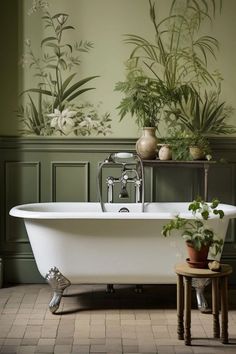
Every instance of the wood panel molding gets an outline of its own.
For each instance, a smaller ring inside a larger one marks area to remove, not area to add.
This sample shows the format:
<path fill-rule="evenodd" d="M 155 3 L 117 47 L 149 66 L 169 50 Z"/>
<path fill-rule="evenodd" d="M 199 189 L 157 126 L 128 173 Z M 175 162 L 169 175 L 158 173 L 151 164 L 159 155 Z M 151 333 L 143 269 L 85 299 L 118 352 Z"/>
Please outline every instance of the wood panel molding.
<path fill-rule="evenodd" d="M 61 201 L 66 201 L 60 199 L 59 195 L 60 188 L 63 189 L 63 186 L 59 186 L 59 176 L 60 171 L 72 176 L 73 182 L 77 177 L 75 172 L 82 172 L 83 176 L 83 180 L 76 179 L 73 193 L 74 193 L 72 201 L 75 197 L 76 199 L 74 200 L 88 202 L 89 200 L 89 161 L 51 161 L 51 176 L 52 176 L 51 180 L 52 202 Z M 64 181 L 64 186 L 67 190 L 67 191 L 74 187 L 68 183 L 68 179 Z M 82 196 L 80 189 L 83 185 L 82 192 Z M 74 173 L 70 173 L 71 170 Z"/>

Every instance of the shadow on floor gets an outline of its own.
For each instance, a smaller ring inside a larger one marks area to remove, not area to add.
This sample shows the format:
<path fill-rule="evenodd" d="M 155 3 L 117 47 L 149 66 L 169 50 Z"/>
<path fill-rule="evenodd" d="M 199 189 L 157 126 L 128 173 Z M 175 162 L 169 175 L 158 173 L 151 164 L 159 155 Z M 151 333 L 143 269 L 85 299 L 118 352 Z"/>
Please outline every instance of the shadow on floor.
<path fill-rule="evenodd" d="M 88 290 L 84 289 L 82 293 L 78 291 L 78 287 L 74 286 L 68 288 L 67 293 L 63 295 L 65 307 L 63 312 L 56 313 L 59 315 L 67 313 L 72 313 L 97 309 L 101 310 L 134 309 L 155 309 L 159 310 L 163 309 L 176 309 L 176 285 L 144 285 L 142 293 L 135 293 L 135 286 L 114 286 L 115 293 L 106 293 L 106 286 L 99 286 L 94 286 L 92 290 L 88 288 Z M 229 289 L 229 309 L 236 309 L 236 289 Z M 211 287 L 207 286 L 205 294 L 210 308 L 211 306 Z M 197 304 L 195 294 L 195 289 L 192 292 L 192 308 L 197 308 Z"/>

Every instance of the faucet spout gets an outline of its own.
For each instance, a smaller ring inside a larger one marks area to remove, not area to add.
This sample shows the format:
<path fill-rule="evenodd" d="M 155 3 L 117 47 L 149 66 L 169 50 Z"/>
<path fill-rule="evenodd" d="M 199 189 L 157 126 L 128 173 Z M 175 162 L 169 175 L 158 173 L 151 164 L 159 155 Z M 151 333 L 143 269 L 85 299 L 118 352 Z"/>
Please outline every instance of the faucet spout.
<path fill-rule="evenodd" d="M 120 200 L 121 199 L 125 199 L 129 197 L 126 187 L 126 185 L 122 185 L 120 194 L 119 195 Z"/>

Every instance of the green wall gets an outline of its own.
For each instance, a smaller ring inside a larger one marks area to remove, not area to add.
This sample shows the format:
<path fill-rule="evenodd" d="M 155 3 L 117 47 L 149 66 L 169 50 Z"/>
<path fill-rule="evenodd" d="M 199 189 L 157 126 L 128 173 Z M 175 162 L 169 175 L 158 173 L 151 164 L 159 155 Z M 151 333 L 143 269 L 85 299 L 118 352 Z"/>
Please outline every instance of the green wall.
<path fill-rule="evenodd" d="M 139 131 L 132 118 L 120 122 L 116 108 L 121 100 L 121 94 L 113 91 L 116 82 L 124 79 L 124 63 L 130 52 L 130 48 L 122 42 L 124 33 L 132 33 L 140 35 L 150 39 L 154 38 L 149 16 L 148 0 L 49 0 L 52 12 L 64 11 L 70 14 L 71 23 L 76 27 L 77 32 L 70 34 L 78 39 L 86 39 L 94 42 L 94 48 L 89 54 L 82 57 L 82 63 L 78 70 L 82 77 L 90 75 L 101 75 L 96 81 L 96 90 L 85 94 L 84 98 L 95 104 L 102 101 L 101 113 L 110 112 L 112 119 L 113 137 L 135 137 L 139 136 Z M 27 12 L 32 4 L 32 0 L 13 0 L 1 2 L 1 41 L 2 45 L 0 63 L 2 82 L 0 88 L 1 99 L 0 112 L 1 119 L 0 124 L 0 135 L 18 135 L 19 121 L 16 116 L 17 104 L 17 94 L 24 89 L 32 86 L 34 79 L 29 70 L 24 70 L 18 65 L 23 49 L 24 39 L 30 38 L 36 49 L 40 47 L 39 44 L 44 35 L 39 13 L 28 16 Z M 236 4 L 235 0 L 223 0 L 223 8 L 221 16 L 217 14 L 215 20 L 207 29 L 207 33 L 217 38 L 220 44 L 220 51 L 217 57 L 217 62 L 212 64 L 221 71 L 224 79 L 222 86 L 222 98 L 234 106 L 235 102 L 236 80 L 235 62 L 236 50 L 235 40 L 236 36 L 235 22 Z M 160 18 L 166 15 L 170 4 L 170 0 L 159 0 L 157 4 L 158 14 Z M 235 113 L 231 120 L 235 123 Z"/>

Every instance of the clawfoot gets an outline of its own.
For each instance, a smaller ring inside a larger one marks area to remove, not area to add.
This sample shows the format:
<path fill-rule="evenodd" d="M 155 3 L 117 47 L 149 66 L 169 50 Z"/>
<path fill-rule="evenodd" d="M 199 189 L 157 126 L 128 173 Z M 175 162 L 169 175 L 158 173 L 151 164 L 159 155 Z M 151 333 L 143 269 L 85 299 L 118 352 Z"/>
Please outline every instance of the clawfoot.
<path fill-rule="evenodd" d="M 206 279 L 194 278 L 192 280 L 192 287 L 194 287 L 195 288 L 197 301 L 198 309 L 203 313 L 209 313 L 210 310 L 206 299 L 204 295 L 204 291 L 206 286 L 210 283 L 210 279 Z"/>
<path fill-rule="evenodd" d="M 65 277 L 61 274 L 57 267 L 56 269 L 56 267 L 50 269 L 48 273 L 46 274 L 45 278 L 52 289 L 54 293 L 49 305 L 50 312 L 54 314 L 57 310 L 58 309 L 60 304 L 61 298 L 65 289 L 66 288 L 71 285 L 70 281 Z"/>

